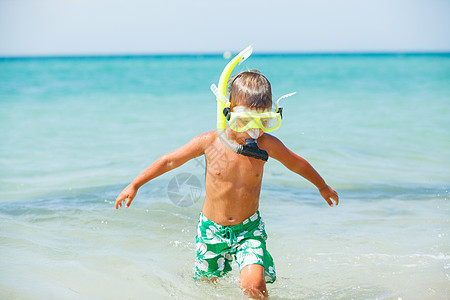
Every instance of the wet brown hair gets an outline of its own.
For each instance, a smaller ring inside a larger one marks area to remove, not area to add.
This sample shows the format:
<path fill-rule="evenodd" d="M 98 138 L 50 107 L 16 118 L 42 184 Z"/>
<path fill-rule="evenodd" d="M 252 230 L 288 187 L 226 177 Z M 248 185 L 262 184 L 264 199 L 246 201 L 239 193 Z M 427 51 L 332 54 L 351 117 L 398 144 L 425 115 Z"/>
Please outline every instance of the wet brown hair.
<path fill-rule="evenodd" d="M 229 82 L 229 91 L 230 95 L 231 109 L 235 106 L 244 106 L 259 111 L 263 111 L 272 108 L 272 95 L 270 82 L 267 79 L 259 70 L 251 70 L 249 71 L 245 71 L 237 74 L 232 77 Z"/>

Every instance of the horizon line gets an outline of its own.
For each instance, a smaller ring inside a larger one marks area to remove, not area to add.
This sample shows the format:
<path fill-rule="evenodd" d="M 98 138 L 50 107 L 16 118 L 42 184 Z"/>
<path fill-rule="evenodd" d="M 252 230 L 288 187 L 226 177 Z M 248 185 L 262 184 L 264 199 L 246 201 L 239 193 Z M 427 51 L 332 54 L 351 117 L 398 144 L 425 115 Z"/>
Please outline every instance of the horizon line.
<path fill-rule="evenodd" d="M 42 59 L 87 58 L 133 58 L 156 57 L 218 57 L 216 56 L 223 57 L 225 53 L 230 53 L 231 56 L 235 55 L 239 52 L 223 51 L 225 52 L 208 52 L 164 53 L 137 53 L 95 54 L 49 54 L 27 55 L 0 55 L 0 60 L 11 59 Z M 285 52 L 265 52 L 253 53 L 252 56 L 359 56 L 357 55 L 366 56 L 377 56 L 416 55 L 450 55 L 450 51 L 327 51 L 295 52 L 287 51 Z"/>

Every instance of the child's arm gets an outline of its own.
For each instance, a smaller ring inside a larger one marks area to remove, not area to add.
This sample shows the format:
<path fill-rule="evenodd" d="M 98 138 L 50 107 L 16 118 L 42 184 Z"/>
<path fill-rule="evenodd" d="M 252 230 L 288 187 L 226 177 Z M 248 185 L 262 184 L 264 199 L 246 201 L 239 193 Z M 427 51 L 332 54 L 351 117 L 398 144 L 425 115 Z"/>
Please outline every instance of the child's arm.
<path fill-rule="evenodd" d="M 211 133 L 204 133 L 194 138 L 185 145 L 178 149 L 162 156 L 153 163 L 139 175 L 120 193 L 115 202 L 115 208 L 117 209 L 122 206 L 122 202 L 128 199 L 126 202 L 125 207 L 129 207 L 137 192 L 140 187 L 149 181 L 171 170 L 180 166 L 191 159 L 203 155 L 206 143 Z"/>
<path fill-rule="evenodd" d="M 312 183 L 318 188 L 321 195 L 331 207 L 333 203 L 331 199 L 334 199 L 337 206 L 339 202 L 338 194 L 332 188 L 328 186 L 319 174 L 307 161 L 290 150 L 277 138 L 268 134 L 264 134 L 264 138 L 262 141 L 261 146 L 268 151 L 270 156 L 279 161 L 289 169 L 294 172 L 300 175 Z"/>

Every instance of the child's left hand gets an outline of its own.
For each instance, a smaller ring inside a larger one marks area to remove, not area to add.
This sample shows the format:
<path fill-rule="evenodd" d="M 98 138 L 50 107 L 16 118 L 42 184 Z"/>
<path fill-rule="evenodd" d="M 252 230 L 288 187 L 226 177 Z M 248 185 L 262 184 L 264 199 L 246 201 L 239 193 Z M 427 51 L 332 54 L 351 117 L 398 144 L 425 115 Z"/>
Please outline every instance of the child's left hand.
<path fill-rule="evenodd" d="M 329 205 L 331 208 L 334 205 L 331 199 L 334 199 L 336 204 L 336 207 L 339 203 L 339 198 L 337 192 L 333 190 L 330 186 L 326 185 L 326 186 L 320 189 L 319 191 L 321 195 L 326 201 Z"/>

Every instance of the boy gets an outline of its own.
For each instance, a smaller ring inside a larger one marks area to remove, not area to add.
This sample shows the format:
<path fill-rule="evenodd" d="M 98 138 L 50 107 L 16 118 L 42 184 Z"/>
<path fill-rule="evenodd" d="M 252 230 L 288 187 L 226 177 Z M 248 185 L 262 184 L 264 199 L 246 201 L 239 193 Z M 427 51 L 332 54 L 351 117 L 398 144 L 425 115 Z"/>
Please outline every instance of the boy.
<path fill-rule="evenodd" d="M 182 147 L 159 158 L 127 186 L 116 199 L 115 208 L 118 209 L 127 198 L 125 207 L 129 207 L 137 192 L 139 187 L 158 176 L 183 164 L 191 159 L 204 155 L 206 159 L 206 170 L 205 183 L 206 195 L 199 222 L 196 240 L 197 250 L 197 257 L 194 270 L 194 278 L 202 278 L 214 281 L 231 270 L 230 263 L 234 257 L 240 268 L 240 288 L 250 297 L 267 297 L 266 282 L 275 282 L 276 276 L 272 258 L 266 248 L 266 233 L 258 210 L 261 185 L 265 161 L 235 153 L 227 149 L 220 141 L 217 131 L 211 131 L 198 136 Z M 292 171 L 302 176 L 314 184 L 329 205 L 333 206 L 332 198 L 338 206 L 338 193 L 331 189 L 308 162 L 285 147 L 283 143 L 275 137 L 255 128 L 244 132 L 237 132 L 227 126 L 226 133 L 229 140 L 244 145 L 250 134 L 257 140 L 257 144 L 273 158 L 278 160 Z M 231 112 L 249 111 L 259 113 L 270 110 L 272 106 L 272 96 L 270 82 L 259 71 L 248 71 L 237 74 L 231 81 L 230 92 Z"/>

